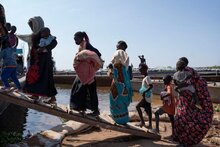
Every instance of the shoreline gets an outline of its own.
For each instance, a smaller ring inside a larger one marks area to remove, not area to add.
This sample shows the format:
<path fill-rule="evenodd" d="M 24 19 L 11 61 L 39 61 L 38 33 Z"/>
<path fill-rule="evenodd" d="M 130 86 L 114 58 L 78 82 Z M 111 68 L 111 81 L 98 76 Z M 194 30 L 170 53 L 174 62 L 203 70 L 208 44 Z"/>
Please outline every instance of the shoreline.
<path fill-rule="evenodd" d="M 160 130 L 161 140 L 157 140 L 149 139 L 115 131 L 101 128 L 97 127 L 92 127 L 87 124 L 85 124 L 73 121 L 69 121 L 53 128 L 51 130 L 47 130 L 39 133 L 27 139 L 16 145 L 25 146 L 54 146 L 71 147 L 75 146 L 88 147 L 113 147 L 117 146 L 124 147 L 142 147 L 149 146 L 153 147 L 170 146 L 177 146 L 178 144 L 177 142 L 173 142 L 169 137 L 171 134 L 171 123 L 167 120 L 166 116 L 162 116 L 160 120 Z M 210 147 L 208 146 L 216 147 L 220 145 L 220 112 L 215 112 L 214 114 L 212 126 L 211 127 L 206 135 L 203 139 L 196 147 Z M 137 115 L 135 114 L 130 118 L 137 121 Z M 154 118 L 152 122 L 153 124 L 153 128 L 155 128 L 155 122 Z M 147 124 L 147 120 L 146 121 Z"/>
<path fill-rule="evenodd" d="M 162 137 L 160 141 L 156 141 L 149 139 L 143 138 L 119 132 L 103 129 L 95 129 L 87 132 L 76 134 L 69 135 L 64 138 L 62 142 L 62 146 L 65 147 L 73 146 L 94 147 L 113 147 L 117 146 L 124 147 L 144 147 L 148 146 L 152 147 L 171 146 L 177 146 L 178 144 L 177 142 L 173 142 L 169 137 L 171 134 L 171 126 L 170 122 L 165 121 L 161 121 L 160 124 L 160 133 Z M 214 115 L 213 119 L 213 123 L 211 127 L 206 135 L 201 142 L 197 145 L 194 146 L 199 147 L 216 147 L 220 145 L 220 112 L 215 112 Z M 155 127 L 155 122 L 153 119 L 153 127 Z"/>

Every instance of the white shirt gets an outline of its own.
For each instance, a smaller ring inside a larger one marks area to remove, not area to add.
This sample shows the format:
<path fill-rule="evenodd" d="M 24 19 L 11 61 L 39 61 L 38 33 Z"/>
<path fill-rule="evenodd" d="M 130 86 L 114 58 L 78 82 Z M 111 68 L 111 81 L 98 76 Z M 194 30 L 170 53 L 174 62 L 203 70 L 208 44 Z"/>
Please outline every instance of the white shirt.
<path fill-rule="evenodd" d="M 114 64 L 118 63 L 122 63 L 126 68 L 127 69 L 128 69 L 129 63 L 129 58 L 128 54 L 123 50 L 120 49 L 116 50 L 116 51 L 113 55 L 112 59 L 112 63 Z"/>
<path fill-rule="evenodd" d="M 148 89 L 150 84 L 152 84 L 152 82 L 149 76 L 146 76 L 142 81 L 142 88 L 143 86 L 147 88 L 145 89 Z M 152 99 L 152 89 L 150 90 L 151 94 L 150 98 L 147 98 L 145 95 L 145 100 L 150 103 L 151 103 Z"/>

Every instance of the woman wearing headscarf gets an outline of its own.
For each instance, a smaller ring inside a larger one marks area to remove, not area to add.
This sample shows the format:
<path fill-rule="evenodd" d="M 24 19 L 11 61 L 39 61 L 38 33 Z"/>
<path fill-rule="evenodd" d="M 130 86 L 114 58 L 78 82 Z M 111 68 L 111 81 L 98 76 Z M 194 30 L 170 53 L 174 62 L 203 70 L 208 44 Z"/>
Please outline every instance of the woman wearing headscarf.
<path fill-rule="evenodd" d="M 119 41 L 116 46 L 116 51 L 113 55 L 110 68 L 112 68 L 112 76 L 113 78 L 110 90 L 110 97 L 109 95 L 110 103 L 110 110 L 112 118 L 117 124 L 126 124 L 129 120 L 128 107 L 132 100 L 133 93 L 130 81 L 130 78 L 128 74 L 129 58 L 128 54 L 124 51 L 127 49 L 127 45 L 125 41 Z"/>
<path fill-rule="evenodd" d="M 27 61 L 28 66 L 27 68 L 29 67 L 30 61 L 30 54 L 32 46 L 32 35 L 37 33 L 44 27 L 44 23 L 43 19 L 39 16 L 35 16 L 35 17 L 29 19 L 28 24 L 31 28 L 32 32 L 31 34 L 21 35 L 16 35 L 17 37 L 28 44 L 28 48 Z"/>
<path fill-rule="evenodd" d="M 47 97 L 51 98 L 48 103 L 56 103 L 56 99 L 55 96 L 57 93 L 57 91 L 55 87 L 53 76 L 53 68 L 52 53 L 52 49 L 56 47 L 57 43 L 56 39 L 52 40 L 50 44 L 46 46 L 47 52 L 40 52 L 38 51 L 40 39 L 41 39 L 41 35 L 40 30 L 44 28 L 44 24 L 43 19 L 39 16 L 31 18 L 30 18 L 28 23 L 30 27 L 33 32 L 31 35 L 22 35 L 23 39 L 27 41 L 31 50 L 30 51 L 30 67 L 29 67 L 26 75 L 26 79 L 24 89 L 25 92 L 31 94 L 33 98 L 38 98 L 39 96 L 43 97 Z"/>
<path fill-rule="evenodd" d="M 188 72 L 191 74 L 190 78 L 187 78 L 187 82 L 188 80 L 192 84 L 195 89 L 196 95 L 193 91 L 186 87 L 186 88 L 182 87 L 183 90 L 178 91 L 179 93 L 177 103 L 177 109 L 174 120 L 174 140 L 185 146 L 190 146 L 198 144 L 204 137 L 208 131 L 211 126 L 213 114 L 213 108 L 211 98 L 208 89 L 206 81 L 200 77 L 200 75 L 192 68 L 187 66 L 188 64 L 188 59 L 185 57 L 181 57 L 177 63 L 177 69 L 183 71 Z M 195 96 L 197 96 L 201 108 L 197 107 L 195 101 Z M 176 76 L 178 77 L 174 77 L 174 81 L 177 78 L 183 78 L 180 76 Z"/>

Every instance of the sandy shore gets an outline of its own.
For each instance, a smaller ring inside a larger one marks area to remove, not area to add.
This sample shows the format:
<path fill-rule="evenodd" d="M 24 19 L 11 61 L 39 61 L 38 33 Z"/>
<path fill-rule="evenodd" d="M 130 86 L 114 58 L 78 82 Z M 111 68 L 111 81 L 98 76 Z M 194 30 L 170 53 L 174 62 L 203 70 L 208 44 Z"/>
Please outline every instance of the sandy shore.
<path fill-rule="evenodd" d="M 64 138 L 62 142 L 62 146 L 65 147 L 73 147 L 77 146 L 84 147 L 147 147 L 145 146 L 154 147 L 176 146 L 179 145 L 168 138 L 171 134 L 171 126 L 169 122 L 161 122 L 160 125 L 160 133 L 162 137 L 162 139 L 158 141 L 154 141 L 149 139 L 138 137 L 123 133 L 105 129 L 95 128 L 93 130 L 87 131 L 83 133 L 70 135 Z M 216 147 L 220 145 L 220 112 L 215 112 L 213 120 L 213 124 L 206 136 L 202 141 L 200 144 L 196 145 L 196 147 L 209 147 L 211 146 Z M 155 124 L 155 122 L 152 123 Z"/>

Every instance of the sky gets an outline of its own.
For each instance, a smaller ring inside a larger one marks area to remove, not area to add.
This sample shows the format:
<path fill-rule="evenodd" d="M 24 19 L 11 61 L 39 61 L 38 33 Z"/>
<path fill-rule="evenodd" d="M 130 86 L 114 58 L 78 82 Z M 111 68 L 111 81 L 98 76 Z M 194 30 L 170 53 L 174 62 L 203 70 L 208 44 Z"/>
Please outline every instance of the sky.
<path fill-rule="evenodd" d="M 116 49 L 116 45 L 118 41 L 122 40 L 126 41 L 128 47 L 126 51 L 130 58 L 130 63 L 136 68 L 140 62 L 138 55 L 144 55 L 147 63 L 150 68 L 170 67 L 175 67 L 177 60 L 183 56 L 187 57 L 189 61 L 189 66 L 193 67 L 220 66 L 220 0 L 18 0 L 0 0 L 0 3 L 4 6 L 6 15 L 6 21 L 17 27 L 17 34 L 30 34 L 31 30 L 27 23 L 30 17 L 41 16 L 44 20 L 45 26 L 50 28 L 51 34 L 57 38 L 58 44 L 53 51 L 53 55 L 58 70 L 73 70 L 73 60 L 78 48 L 75 44 L 73 38 L 74 34 L 78 31 L 85 31 L 89 36 L 91 44 L 98 49 L 102 53 L 102 57 L 105 61 L 104 70 L 111 61 L 112 56 Z M 24 48 L 25 54 L 27 53 L 28 45 L 20 40 L 17 48 Z"/>

